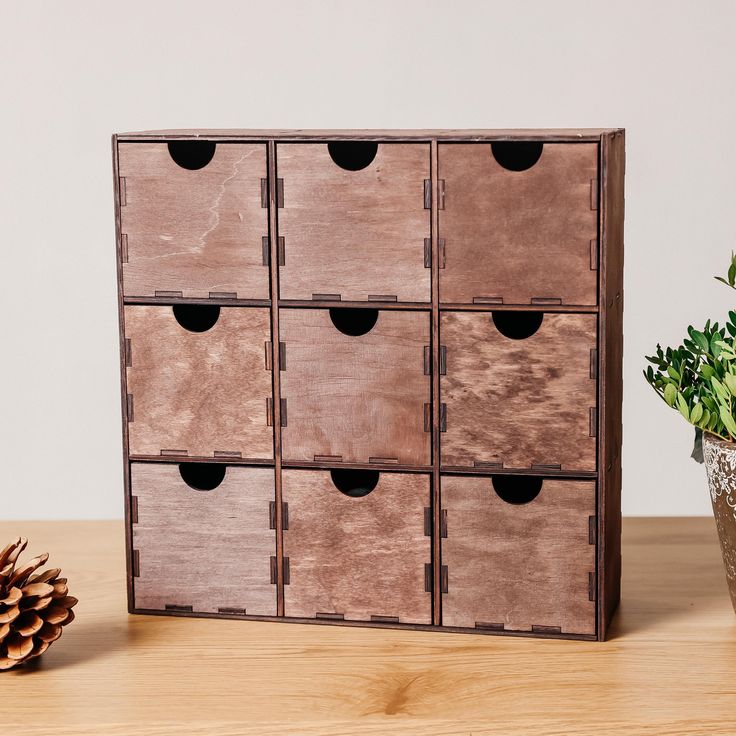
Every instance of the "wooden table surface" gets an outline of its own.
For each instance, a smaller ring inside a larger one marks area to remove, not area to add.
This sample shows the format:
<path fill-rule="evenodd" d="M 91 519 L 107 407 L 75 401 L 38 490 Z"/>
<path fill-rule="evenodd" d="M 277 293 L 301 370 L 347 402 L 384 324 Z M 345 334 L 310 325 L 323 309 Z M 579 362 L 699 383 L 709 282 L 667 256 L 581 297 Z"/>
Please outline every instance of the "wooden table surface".
<path fill-rule="evenodd" d="M 41 736 L 68 734 L 158 736 L 165 734 L 209 736 L 297 734 L 304 736 L 494 734 L 541 734 L 599 736 L 607 734 L 736 734 L 736 616 L 731 608 L 712 519 L 625 519 L 623 601 L 608 642 L 592 643 L 288 624 L 135 616 L 126 614 L 122 522 L 0 522 L 0 542 L 20 534 L 30 538 L 29 552 L 50 551 L 52 566 L 61 566 L 69 578 L 70 592 L 79 598 L 76 621 L 36 664 L 0 674 L 0 721 L 2 733 Z"/>

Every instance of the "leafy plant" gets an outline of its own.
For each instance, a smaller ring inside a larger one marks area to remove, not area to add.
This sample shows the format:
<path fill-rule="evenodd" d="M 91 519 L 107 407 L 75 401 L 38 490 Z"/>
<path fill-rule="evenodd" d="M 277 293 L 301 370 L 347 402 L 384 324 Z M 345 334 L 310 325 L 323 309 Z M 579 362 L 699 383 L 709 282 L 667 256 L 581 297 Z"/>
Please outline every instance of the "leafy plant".
<path fill-rule="evenodd" d="M 651 363 L 644 371 L 645 378 L 668 406 L 675 409 L 698 430 L 708 432 L 730 441 L 736 441 L 736 311 L 730 311 L 725 326 L 721 327 L 708 321 L 702 330 L 696 330 L 691 326 L 687 327 L 688 336 L 679 347 L 662 349 L 659 344 L 654 355 L 645 357 Z M 719 281 L 736 290 L 736 257 L 733 253 L 726 277 L 714 277 Z"/>

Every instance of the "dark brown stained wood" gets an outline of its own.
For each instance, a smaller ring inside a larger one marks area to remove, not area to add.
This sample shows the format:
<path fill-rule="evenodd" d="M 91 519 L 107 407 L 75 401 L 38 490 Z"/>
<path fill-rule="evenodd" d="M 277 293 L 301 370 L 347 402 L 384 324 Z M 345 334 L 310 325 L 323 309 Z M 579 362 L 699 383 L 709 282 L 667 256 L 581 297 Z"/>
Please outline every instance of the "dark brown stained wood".
<path fill-rule="evenodd" d="M 430 475 L 382 473 L 374 490 L 362 497 L 348 497 L 334 486 L 329 472 L 285 469 L 283 473 L 283 498 L 289 507 L 289 529 L 284 532 L 284 555 L 289 558 L 290 582 L 285 588 L 285 616 L 313 618 L 320 614 L 341 614 L 345 620 L 369 620 L 374 616 L 398 618 L 401 623 L 431 624 L 431 594 L 425 591 L 425 565 L 431 561 L 430 538 L 424 535 L 424 509 L 430 501 Z"/>
<path fill-rule="evenodd" d="M 213 456 L 217 453 L 239 453 L 242 458 L 273 459 L 273 433 L 267 424 L 266 401 L 271 395 L 271 373 L 265 369 L 264 344 L 270 339 L 269 310 L 261 308 L 221 308 L 218 321 L 206 332 L 190 332 L 179 325 L 171 308 L 160 306 L 126 306 L 124 310 L 126 335 L 131 341 L 132 365 L 127 368 L 127 389 L 132 398 L 134 414 L 129 424 L 130 454 L 137 455 L 179 454 L 184 452 L 191 456 Z"/>
<path fill-rule="evenodd" d="M 599 141 L 602 135 L 621 130 L 614 128 L 577 128 L 531 129 L 364 129 L 360 130 L 344 129 L 168 129 L 122 133 L 117 135 L 121 141 L 158 139 L 227 140 L 265 140 L 269 139 L 291 141 L 374 140 L 412 140 L 428 142 L 432 140 L 510 140 Z"/>
<path fill-rule="evenodd" d="M 309 144 L 277 144 L 278 177 L 284 181 L 284 207 L 279 213 L 279 235 L 285 238 L 285 264 L 280 269 L 280 294 L 283 299 L 339 298 L 348 301 L 393 301 L 430 302 L 430 270 L 424 267 L 424 241 L 430 234 L 430 211 L 424 207 L 424 181 L 429 178 L 430 153 L 428 144 L 381 144 L 372 163 L 362 170 L 350 171 L 340 168 L 330 157 L 326 143 Z"/>
<path fill-rule="evenodd" d="M 338 457 L 345 463 L 380 463 L 385 458 L 404 465 L 429 465 L 431 433 L 424 431 L 424 404 L 431 400 L 430 377 L 424 374 L 424 347 L 430 344 L 430 320 L 428 312 L 379 311 L 377 321 L 371 332 L 358 336 L 343 335 L 332 323 L 329 310 L 281 309 L 280 314 L 280 340 L 285 344 L 286 368 L 280 375 L 282 397 L 287 401 L 288 422 L 282 429 L 283 461 L 306 462 Z"/>
<path fill-rule="evenodd" d="M 439 176 L 445 183 L 445 207 L 439 211 L 439 236 L 445 240 L 445 266 L 440 271 L 440 298 L 442 302 L 471 303 L 482 300 L 488 303 L 518 304 L 547 303 L 595 305 L 597 296 L 597 271 L 591 269 L 591 240 L 597 240 L 597 210 L 591 207 L 591 187 L 597 187 L 598 167 L 598 144 L 547 143 L 537 163 L 526 171 L 509 171 L 496 162 L 489 144 L 439 144 Z"/>
<path fill-rule="evenodd" d="M 131 464 L 131 491 L 137 500 L 138 520 L 133 526 L 133 547 L 138 552 L 139 574 L 134 580 L 135 604 L 137 608 L 165 610 L 167 606 L 191 606 L 192 611 L 217 613 L 220 608 L 240 610 L 253 615 L 276 615 L 276 586 L 270 583 L 270 558 L 275 549 L 275 532 L 269 528 L 269 504 L 274 498 L 274 471 L 267 468 L 228 467 L 223 481 L 213 491 L 194 490 L 182 480 L 177 464 Z"/>
<path fill-rule="evenodd" d="M 447 374 L 441 377 L 441 402 L 447 406 L 447 428 L 442 437 L 442 466 L 472 466 L 476 463 L 501 464 L 503 468 L 531 468 L 535 466 L 558 466 L 567 472 L 596 470 L 596 438 L 590 436 L 590 409 L 596 405 L 596 380 L 590 378 L 590 349 L 596 346 L 596 316 L 591 314 L 545 314 L 539 330 L 529 338 L 517 340 L 505 337 L 496 328 L 489 313 L 465 312 L 442 312 L 441 317 L 441 342 L 446 346 Z"/>
<path fill-rule="evenodd" d="M 544 632 L 559 627 L 559 633 L 595 634 L 595 602 L 589 596 L 589 577 L 595 570 L 595 545 L 589 544 L 589 516 L 596 513 L 595 486 L 594 482 L 547 479 L 535 499 L 525 504 L 510 504 L 495 494 L 490 478 L 442 476 L 442 504 L 447 513 L 447 538 L 442 540 L 443 563 L 448 569 L 448 591 L 443 597 L 443 625 L 487 628 L 495 626 L 513 630 Z"/>
<path fill-rule="evenodd" d="M 600 599 L 598 630 L 598 637 L 604 640 L 607 628 L 619 603 L 621 570 L 621 473 L 622 415 L 623 297 L 625 139 L 623 130 L 603 137 L 601 147 L 602 163 L 601 212 L 601 301 L 602 305 L 599 374 L 601 378 L 599 390 L 600 411 L 599 422 L 599 455 L 601 459 L 599 549 L 598 587 Z"/>
<path fill-rule="evenodd" d="M 268 209 L 261 206 L 261 179 L 266 177 L 266 146 L 262 144 L 218 144 L 211 162 L 199 170 L 188 170 L 177 165 L 171 157 L 166 143 L 139 142 L 119 144 L 120 172 L 125 188 L 125 202 L 121 209 L 122 234 L 127 237 L 127 261 L 123 265 L 123 286 L 125 296 L 154 296 L 172 292 L 175 296 L 201 298 L 222 295 L 243 299 L 267 299 L 269 295 L 269 268 L 263 264 L 262 238 L 268 234 Z"/>

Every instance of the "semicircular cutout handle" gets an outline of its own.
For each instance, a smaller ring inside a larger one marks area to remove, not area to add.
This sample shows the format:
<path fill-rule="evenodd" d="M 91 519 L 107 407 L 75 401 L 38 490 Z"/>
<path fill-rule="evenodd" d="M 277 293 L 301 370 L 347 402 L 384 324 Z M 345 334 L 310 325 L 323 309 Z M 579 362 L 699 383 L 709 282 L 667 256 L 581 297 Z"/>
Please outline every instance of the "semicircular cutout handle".
<path fill-rule="evenodd" d="M 335 328 L 343 334 L 350 336 L 358 336 L 365 335 L 373 329 L 377 322 L 379 314 L 379 310 L 370 308 L 365 308 L 337 307 L 329 309 L 330 318 Z"/>
<path fill-rule="evenodd" d="M 369 141 L 334 141 L 328 143 L 328 151 L 331 158 L 334 163 L 341 168 L 348 171 L 358 171 L 367 168 L 373 161 L 377 155 L 378 147 L 378 143 Z"/>
<path fill-rule="evenodd" d="M 217 323 L 220 315 L 220 307 L 216 305 L 180 304 L 172 306 L 174 317 L 181 327 L 191 332 L 200 333 L 208 331 Z"/>
<path fill-rule="evenodd" d="M 208 165 L 214 156 L 217 144 L 213 141 L 197 140 L 192 141 L 188 140 L 182 141 L 168 141 L 168 147 L 169 155 L 178 166 L 187 170 L 198 170 L 203 168 Z"/>
<path fill-rule="evenodd" d="M 492 313 L 492 323 L 501 334 L 510 339 L 521 340 L 528 338 L 535 334 L 541 326 L 544 318 L 544 313 L 540 311 L 506 311 L 494 310 Z"/>
<path fill-rule="evenodd" d="M 342 493 L 347 496 L 357 498 L 366 496 L 376 488 L 380 477 L 380 472 L 375 470 L 347 469 L 333 469 L 330 472 L 333 485 Z"/>
<path fill-rule="evenodd" d="M 544 481 L 542 477 L 518 475 L 493 475 L 491 479 L 493 489 L 499 498 L 508 504 L 517 505 L 521 505 L 529 503 L 537 498 L 542 489 Z"/>
<path fill-rule="evenodd" d="M 528 170 L 538 162 L 543 152 L 544 143 L 540 141 L 493 141 L 491 145 L 491 152 L 497 163 L 506 170 L 517 172 Z"/>
<path fill-rule="evenodd" d="M 179 464 L 179 472 L 182 479 L 191 489 L 202 491 L 211 491 L 218 487 L 224 479 L 227 471 L 227 466 L 220 463 L 203 463 L 190 462 Z"/>

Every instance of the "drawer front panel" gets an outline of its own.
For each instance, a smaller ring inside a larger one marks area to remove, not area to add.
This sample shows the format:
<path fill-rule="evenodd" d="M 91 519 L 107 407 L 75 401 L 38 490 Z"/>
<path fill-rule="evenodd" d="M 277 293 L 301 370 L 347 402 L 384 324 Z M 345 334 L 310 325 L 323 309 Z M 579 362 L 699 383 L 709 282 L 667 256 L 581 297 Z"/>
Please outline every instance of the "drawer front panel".
<path fill-rule="evenodd" d="M 426 465 L 430 463 L 431 427 L 425 426 L 430 398 L 430 376 L 425 374 L 425 356 L 429 356 L 430 322 L 428 313 L 388 310 L 342 309 L 281 309 L 280 314 L 281 339 L 284 344 L 285 368 L 281 375 L 282 396 L 287 408 L 286 426 L 282 430 L 283 452 L 285 461 L 312 461 L 322 458 L 351 463 L 392 462 L 409 465 Z M 354 333 L 366 328 L 375 317 L 375 325 L 365 334 L 344 334 L 341 329 Z"/>
<path fill-rule="evenodd" d="M 283 299 L 307 300 L 325 298 L 346 301 L 386 300 L 391 301 L 428 302 L 430 298 L 430 269 L 425 266 L 425 239 L 430 238 L 430 210 L 424 207 L 424 181 L 430 178 L 430 149 L 428 144 L 378 144 L 374 158 L 364 169 L 346 170 L 336 163 L 330 154 L 331 143 L 313 144 L 277 144 L 278 177 L 283 180 L 283 209 L 279 209 L 279 235 L 284 238 L 284 262 L 280 269 L 280 294 Z"/>
<path fill-rule="evenodd" d="M 447 626 L 474 627 L 496 630 L 534 631 L 594 635 L 596 617 L 595 594 L 596 547 L 595 542 L 595 486 L 593 482 L 541 479 L 509 475 L 499 480 L 497 491 L 493 486 L 498 478 L 458 477 L 442 476 L 442 504 L 446 514 L 447 537 L 442 540 L 442 560 L 447 569 L 447 591 L 443 596 L 443 624 Z"/>
<path fill-rule="evenodd" d="M 208 164 L 196 170 L 184 168 L 173 159 L 167 143 L 122 143 L 118 146 L 121 183 L 121 230 L 123 242 L 123 292 L 125 296 L 177 296 L 197 298 L 218 297 L 248 299 L 269 299 L 269 264 L 264 258 L 264 237 L 268 237 L 268 207 L 262 196 L 261 181 L 267 181 L 266 148 L 263 144 L 218 143 Z M 171 144 L 181 146 L 205 146 L 212 145 L 204 141 Z M 202 159 L 186 165 L 199 165 L 207 158 Z"/>
<path fill-rule="evenodd" d="M 271 378 L 264 349 L 270 338 L 270 310 L 263 308 L 223 308 L 194 305 L 181 305 L 173 308 L 161 306 L 125 306 L 130 454 L 135 455 L 175 454 L 210 457 L 217 456 L 251 459 L 269 459 L 273 457 L 273 434 L 268 415 L 271 393 Z M 200 330 L 216 317 L 216 322 L 206 331 L 193 331 L 181 325 L 176 316 L 190 328 Z"/>
<path fill-rule="evenodd" d="M 440 271 L 440 298 L 443 303 L 546 304 L 593 305 L 597 303 L 598 203 L 598 144 L 545 143 L 538 161 L 526 170 L 509 170 L 496 160 L 491 145 L 487 144 L 439 144 L 439 173 L 444 185 L 444 208 L 439 211 L 440 223 L 439 236 L 444 242 L 444 267 Z M 507 165 L 514 166 L 513 153 L 509 162 L 501 150 L 497 157 Z M 525 143 L 505 144 L 520 147 Z"/>
<path fill-rule="evenodd" d="M 135 604 L 136 608 L 159 610 L 172 609 L 196 612 L 265 615 L 276 615 L 276 585 L 271 583 L 271 558 L 275 553 L 275 532 L 269 528 L 269 505 L 274 499 L 274 469 L 187 463 L 181 466 L 165 463 L 131 463 L 131 483 L 133 518 L 134 578 Z"/>
<path fill-rule="evenodd" d="M 430 506 L 430 482 L 428 474 L 378 473 L 374 471 L 318 471 L 289 469 L 283 472 L 283 498 L 288 507 L 288 528 L 284 533 L 284 553 L 288 560 L 288 583 L 285 587 L 285 615 L 291 617 L 319 617 L 368 621 L 375 620 L 423 624 L 431 624 L 431 594 L 425 591 L 425 566 L 431 562 L 430 537 L 424 534 L 424 509 Z"/>
<path fill-rule="evenodd" d="M 441 376 L 441 401 L 445 406 L 446 433 L 442 435 L 442 467 L 492 466 L 509 469 L 549 468 L 570 471 L 594 471 L 596 467 L 596 315 L 586 314 L 445 312 L 441 316 L 441 341 L 446 350 L 446 375 Z M 528 337 L 520 338 L 538 324 L 538 328 Z"/>

